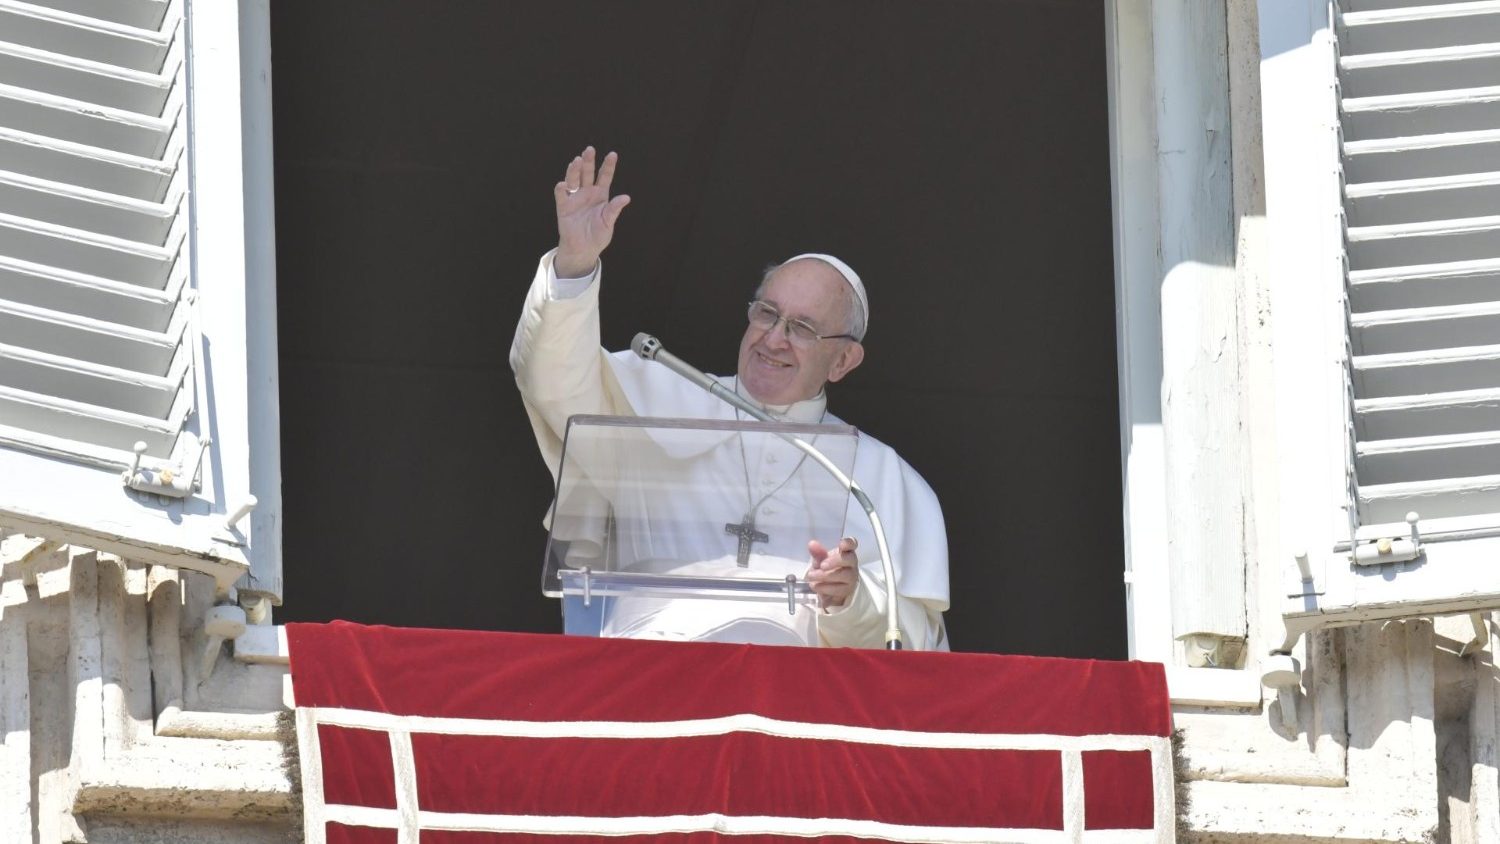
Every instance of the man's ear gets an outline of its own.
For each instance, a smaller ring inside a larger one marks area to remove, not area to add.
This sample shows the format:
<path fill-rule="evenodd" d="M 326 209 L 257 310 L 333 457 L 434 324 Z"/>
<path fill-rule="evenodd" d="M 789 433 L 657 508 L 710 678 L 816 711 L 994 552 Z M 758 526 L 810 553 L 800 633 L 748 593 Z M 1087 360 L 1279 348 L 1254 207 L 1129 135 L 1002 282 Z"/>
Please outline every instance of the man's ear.
<path fill-rule="evenodd" d="M 837 382 L 850 372 L 859 366 L 864 357 L 864 348 L 861 342 L 851 341 L 842 349 L 834 361 L 827 378 L 828 382 Z"/>

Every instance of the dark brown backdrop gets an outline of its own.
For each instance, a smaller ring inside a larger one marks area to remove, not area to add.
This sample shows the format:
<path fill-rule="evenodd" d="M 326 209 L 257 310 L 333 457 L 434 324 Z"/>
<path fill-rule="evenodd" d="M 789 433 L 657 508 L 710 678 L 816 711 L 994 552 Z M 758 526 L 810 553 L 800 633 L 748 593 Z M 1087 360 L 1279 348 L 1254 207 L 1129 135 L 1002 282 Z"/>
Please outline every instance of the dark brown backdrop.
<path fill-rule="evenodd" d="M 835 412 L 896 447 L 938 490 L 949 525 L 954 605 L 948 621 L 956 649 L 1123 658 L 1125 646 L 1103 14 L 1099 0 L 927 0 L 923 2 L 555 2 L 314 0 L 275 3 L 272 22 L 287 601 L 281 620 L 344 619 L 410 625 L 556 631 L 557 607 L 537 593 L 549 487 L 505 359 L 521 298 L 540 254 L 556 242 L 549 189 L 584 142 L 622 152 L 618 188 L 634 195 L 607 258 L 605 344 L 617 349 L 643 329 L 710 371 L 732 371 L 746 298 L 764 264 L 800 251 L 836 252 L 862 271 L 873 299 L 867 363 L 830 393 Z"/>

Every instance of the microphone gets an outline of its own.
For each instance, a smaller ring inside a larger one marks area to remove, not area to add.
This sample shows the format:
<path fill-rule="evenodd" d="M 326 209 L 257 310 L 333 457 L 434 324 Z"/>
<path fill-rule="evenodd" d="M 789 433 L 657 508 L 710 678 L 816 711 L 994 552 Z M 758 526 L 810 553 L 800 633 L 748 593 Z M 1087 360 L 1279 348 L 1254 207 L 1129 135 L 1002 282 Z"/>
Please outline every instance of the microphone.
<path fill-rule="evenodd" d="M 778 422 L 775 418 L 734 391 L 727 388 L 715 379 L 684 361 L 665 349 L 656 337 L 643 332 L 636 334 L 631 344 L 632 350 L 644 359 L 661 363 L 673 372 L 709 392 L 755 419 L 766 422 Z"/>
<path fill-rule="evenodd" d="M 887 630 L 885 636 L 887 650 L 902 650 L 902 641 L 898 621 L 896 582 L 891 554 L 881 521 L 872 502 L 859 485 L 846 475 L 821 451 L 799 437 L 783 434 L 782 438 L 803 451 L 842 484 L 864 509 L 876 537 L 886 583 L 886 602 Z M 781 421 L 711 377 L 667 351 L 656 337 L 642 332 L 633 337 L 631 349 L 644 360 L 659 362 L 673 372 L 702 388 L 734 407 L 763 422 L 776 423 Z"/>

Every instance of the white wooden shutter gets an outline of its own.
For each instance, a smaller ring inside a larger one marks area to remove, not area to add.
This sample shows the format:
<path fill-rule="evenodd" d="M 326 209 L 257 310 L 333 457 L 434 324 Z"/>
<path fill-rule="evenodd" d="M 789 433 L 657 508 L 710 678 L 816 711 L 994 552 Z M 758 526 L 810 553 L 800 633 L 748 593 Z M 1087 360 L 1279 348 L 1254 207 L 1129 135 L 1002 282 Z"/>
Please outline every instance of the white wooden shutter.
<path fill-rule="evenodd" d="M 1357 496 L 1358 535 L 1362 539 L 1404 534 L 1404 514 L 1415 510 L 1430 540 L 1454 532 L 1500 528 L 1500 2 L 1462 2 L 1418 5 L 1348 0 L 1338 33 L 1342 102 L 1353 453 L 1351 485 Z"/>
<path fill-rule="evenodd" d="M 1281 486 L 1282 561 L 1289 573 L 1285 616 L 1290 633 L 1320 624 L 1500 607 L 1500 1 L 1288 0 L 1261 4 L 1262 95 Z M 1403 554 L 1409 511 L 1419 514 L 1420 554 Z"/>
<path fill-rule="evenodd" d="M 254 238 L 270 207 L 257 208 L 251 180 L 271 181 L 269 157 L 254 162 L 242 137 L 242 102 L 256 100 L 241 78 L 241 4 L 225 0 L 188 5 L 184 0 L 0 0 L 0 523 L 25 532 L 209 572 L 227 585 L 259 563 L 244 586 L 280 598 L 277 452 L 274 442 L 274 308 L 266 314 L 269 237 Z M 187 495 L 174 498 L 125 489 L 121 479 L 139 441 L 146 445 L 141 465 L 197 480 Z M 225 519 L 253 495 L 261 502 L 251 517 L 230 528 Z M 257 354 L 270 356 L 270 376 L 252 385 L 248 373 Z M 253 438 L 270 412 L 273 442 L 251 453 Z"/>

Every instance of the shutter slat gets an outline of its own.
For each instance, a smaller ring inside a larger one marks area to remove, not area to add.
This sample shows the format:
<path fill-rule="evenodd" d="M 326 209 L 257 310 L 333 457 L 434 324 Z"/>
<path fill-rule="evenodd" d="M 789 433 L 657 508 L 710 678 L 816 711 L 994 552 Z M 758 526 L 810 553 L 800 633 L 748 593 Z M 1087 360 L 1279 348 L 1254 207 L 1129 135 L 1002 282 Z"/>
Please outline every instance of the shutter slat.
<path fill-rule="evenodd" d="M 165 149 L 172 127 L 172 120 L 29 90 L 0 83 L 0 118 L 8 127 L 48 137 L 145 157 L 159 157 Z"/>
<path fill-rule="evenodd" d="M 1393 9 L 1406 9 L 1439 5 L 1446 3 L 1457 3 L 1470 2 L 1470 0 L 1341 0 L 1340 5 L 1344 12 L 1362 12 Z"/>
<path fill-rule="evenodd" d="M 166 332 L 145 331 L 90 318 L 32 307 L 0 299 L 0 336 L 10 343 L 49 354 L 71 356 L 84 361 L 114 366 L 135 371 L 165 375 L 171 363 L 185 327 L 185 319 L 179 317 Z"/>
<path fill-rule="evenodd" d="M 176 398 L 187 362 L 180 357 L 170 365 L 169 373 L 164 377 L 41 352 L 0 342 L 0 383 L 18 389 L 159 419 L 166 418 Z"/>
<path fill-rule="evenodd" d="M 1372 355 L 1450 348 L 1456 346 L 1481 346 L 1500 337 L 1500 301 L 1469 305 L 1442 306 L 1362 313 L 1351 319 L 1355 354 Z"/>
<path fill-rule="evenodd" d="M 179 269 L 172 274 L 165 290 L 156 290 L 22 261 L 9 256 L 0 255 L 0 298 L 49 310 L 69 312 L 80 316 L 112 321 L 118 324 L 148 330 L 165 330 L 185 279 L 185 273 Z"/>
<path fill-rule="evenodd" d="M 1344 99 L 1342 103 L 1344 135 L 1349 142 L 1418 134 L 1435 134 L 1485 130 L 1500 123 L 1500 86 L 1374 97 Z"/>
<path fill-rule="evenodd" d="M 1458 219 L 1448 219 L 1392 225 L 1350 227 L 1348 231 L 1348 254 L 1351 270 L 1361 270 L 1381 266 L 1475 260 L 1480 260 L 1500 256 L 1500 215 Z"/>
<path fill-rule="evenodd" d="M 1339 20 L 1342 29 L 1340 44 L 1345 55 L 1406 50 L 1436 48 L 1500 41 L 1500 3 L 1493 0 L 1479 0 L 1478 2 L 1446 3 L 1364 11 L 1346 11 Z"/>
<path fill-rule="evenodd" d="M 74 228 L 93 233 L 158 245 L 164 244 L 177 213 L 176 204 L 148 202 L 67 184 L 0 170 L 0 208 L 25 208 L 30 219 Z"/>
<path fill-rule="evenodd" d="M 170 455 L 183 420 L 177 414 L 170 414 L 164 419 L 127 413 L 47 395 L 22 390 L 0 384 L 0 431 L 0 440 L 12 444 L 34 444 L 38 438 L 52 450 L 60 452 L 78 449 L 80 443 L 129 454 L 135 442 L 147 442 L 147 456 L 164 459 Z"/>
<path fill-rule="evenodd" d="M 1347 56 L 1340 61 L 1343 78 L 1342 93 L 1349 97 L 1372 97 L 1488 86 L 1500 78 L 1500 43 L 1481 44 Z"/>
<path fill-rule="evenodd" d="M 176 245 L 156 246 L 0 213 L 0 251 L 20 259 L 81 273 L 103 276 L 156 289 L 162 289 L 176 258 Z"/>
<path fill-rule="evenodd" d="M 152 116 L 160 115 L 173 89 L 177 68 L 169 65 L 162 74 L 140 72 L 79 58 L 50 53 L 0 39 L 0 76 L 12 84 L 40 92 Z"/>
<path fill-rule="evenodd" d="M 1352 360 L 1357 398 L 1372 398 L 1490 388 L 1500 383 L 1500 345 L 1491 345 L 1380 355 L 1355 356 Z"/>
<path fill-rule="evenodd" d="M 1392 181 L 1349 184 L 1346 190 L 1348 221 L 1351 226 L 1376 226 L 1439 221 L 1446 219 L 1485 216 L 1500 208 L 1500 171 L 1494 171 Z"/>
<path fill-rule="evenodd" d="M 1483 389 L 1356 400 L 1354 409 L 1356 426 L 1361 443 L 1366 441 L 1454 434 L 1466 434 L 1500 430 L 1500 388 Z"/>
<path fill-rule="evenodd" d="M 1357 311 L 1386 310 L 1433 305 L 1452 305 L 1491 301 L 1500 289 L 1500 257 L 1476 260 L 1389 267 L 1380 267 L 1349 272 L 1351 310 Z"/>
<path fill-rule="evenodd" d="M 1345 142 L 1343 147 L 1345 176 L 1349 184 L 1430 177 L 1500 170 L 1500 131 L 1480 130 L 1470 132 L 1429 134 Z"/>
<path fill-rule="evenodd" d="M 187 325 L 193 310 L 182 300 L 187 279 L 184 149 L 187 135 L 182 125 L 184 54 L 177 37 L 182 15 L 165 16 L 169 6 L 126 0 L 102 18 L 86 15 L 91 0 L 62 0 L 46 5 L 0 0 L 0 297 L 0 387 L 8 391 L 0 421 L 10 432 L 31 431 L 38 449 L 76 438 L 80 449 L 128 450 L 137 439 L 146 440 L 153 456 L 171 458 L 193 399 Z"/>
<path fill-rule="evenodd" d="M 65 55 L 70 55 L 144 72 L 155 72 L 160 70 L 175 32 L 135 27 L 11 0 L 0 0 L 0 30 L 6 40 Z"/>
<path fill-rule="evenodd" d="M 1360 508 L 1369 524 L 1401 524 L 1407 512 L 1418 512 L 1424 521 L 1486 514 L 1500 511 L 1500 474 L 1478 477 L 1433 481 L 1418 481 L 1376 485 L 1361 485 L 1359 491 Z M 1405 535 L 1402 530 L 1395 535 Z"/>
<path fill-rule="evenodd" d="M 158 202 L 164 200 L 175 169 L 175 160 L 161 160 L 111 151 L 0 127 L 0 169 L 49 180 L 66 182 L 85 188 L 146 201 Z"/>
<path fill-rule="evenodd" d="M 1343 0 L 1337 26 L 1347 299 L 1351 376 L 1348 409 L 1354 432 L 1352 472 L 1361 529 L 1403 532 L 1406 512 L 1417 511 L 1424 521 L 1490 513 L 1500 520 L 1500 486 L 1483 479 L 1500 477 L 1500 0 L 1413 3 L 1384 0 Z"/>
<path fill-rule="evenodd" d="M 138 28 L 152 30 L 160 29 L 169 4 L 169 0 L 36 0 L 35 5 Z"/>
<path fill-rule="evenodd" d="M 1500 474 L 1500 430 L 1469 434 L 1449 434 L 1365 442 L 1357 444 L 1355 460 L 1362 486 L 1419 481 L 1430 481 Z"/>

